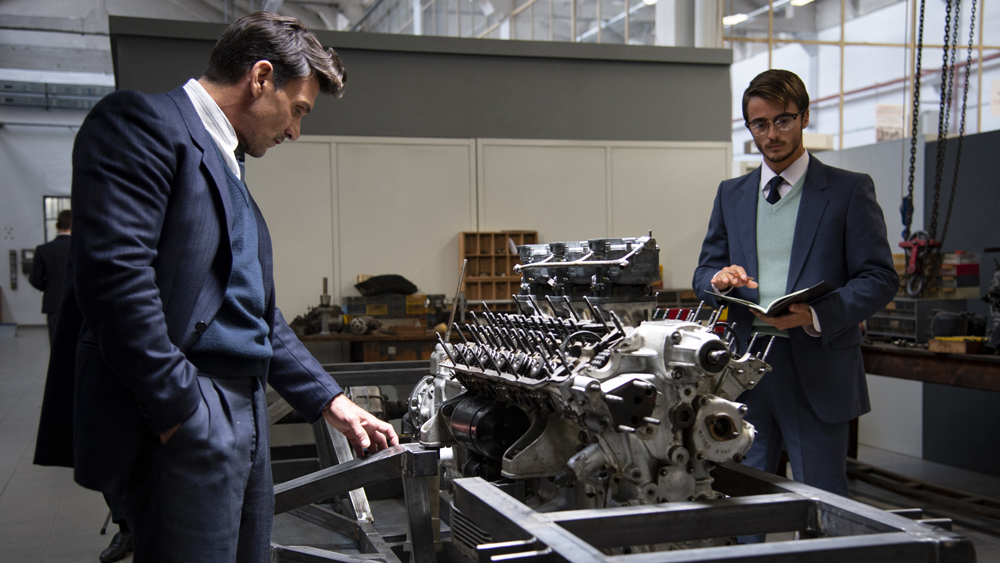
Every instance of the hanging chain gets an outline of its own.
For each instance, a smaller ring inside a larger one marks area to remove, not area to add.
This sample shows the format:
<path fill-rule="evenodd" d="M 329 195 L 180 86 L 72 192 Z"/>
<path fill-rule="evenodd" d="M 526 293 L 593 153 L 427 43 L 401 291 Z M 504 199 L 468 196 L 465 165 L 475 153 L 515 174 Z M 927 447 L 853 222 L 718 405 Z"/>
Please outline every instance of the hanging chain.
<path fill-rule="evenodd" d="M 908 192 L 903 204 L 903 218 L 904 230 L 902 234 L 903 241 L 909 240 L 913 213 L 913 200 L 915 177 L 915 168 L 917 148 L 919 117 L 919 108 L 922 58 L 922 41 L 924 26 L 925 0 L 920 1 L 919 30 L 916 38 L 915 61 L 913 88 L 913 104 L 911 128 L 911 139 L 908 184 Z"/>
<path fill-rule="evenodd" d="M 973 51 L 977 0 L 972 0 L 971 10 L 969 40 L 964 80 L 959 132 L 958 133 L 958 142 L 950 196 L 943 229 L 940 239 L 942 245 L 948 231 L 954 200 L 958 185 L 959 170 L 962 152 L 966 119 L 967 100 Z M 957 39 L 954 47 L 957 51 Z"/>
<path fill-rule="evenodd" d="M 946 0 L 946 6 L 943 55 L 939 113 L 938 141 L 936 158 L 935 177 L 933 187 L 933 203 L 930 226 L 927 230 L 928 236 L 931 240 L 936 240 L 938 214 L 940 199 L 940 194 L 947 143 L 948 122 L 950 114 L 950 104 L 954 59 L 953 54 L 951 66 L 949 68 L 949 56 L 953 50 L 951 46 L 952 37 L 951 22 L 952 4 L 951 0 Z M 957 10 L 955 30 L 957 31 Z"/>

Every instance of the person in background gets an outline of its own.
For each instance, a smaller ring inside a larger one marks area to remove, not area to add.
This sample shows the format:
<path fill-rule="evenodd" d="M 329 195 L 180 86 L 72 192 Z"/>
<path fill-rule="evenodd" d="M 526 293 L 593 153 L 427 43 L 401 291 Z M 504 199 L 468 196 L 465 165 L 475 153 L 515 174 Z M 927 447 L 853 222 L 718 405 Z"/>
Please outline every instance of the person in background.
<path fill-rule="evenodd" d="M 36 247 L 29 283 L 38 290 L 43 292 L 42 305 L 42 313 L 46 315 L 50 345 L 53 341 L 60 303 L 66 286 L 67 269 L 70 252 L 70 243 L 72 223 L 72 211 L 68 209 L 62 211 L 58 214 L 56 223 L 57 235 L 54 240 Z"/>

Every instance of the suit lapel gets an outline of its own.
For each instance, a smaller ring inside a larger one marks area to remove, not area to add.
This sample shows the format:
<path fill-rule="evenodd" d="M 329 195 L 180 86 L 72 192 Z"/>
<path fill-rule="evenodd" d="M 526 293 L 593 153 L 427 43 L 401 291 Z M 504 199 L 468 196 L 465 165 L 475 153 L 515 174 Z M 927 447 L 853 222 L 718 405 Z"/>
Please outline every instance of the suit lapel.
<path fill-rule="evenodd" d="M 796 221 L 786 288 L 786 293 L 793 291 L 801 274 L 815 238 L 820 221 L 829 202 L 829 196 L 826 191 L 828 186 L 824 164 L 810 154 L 810 160 L 802 192 L 798 215 Z"/>
<path fill-rule="evenodd" d="M 216 145 L 205 128 L 187 93 L 182 86 L 166 94 L 175 102 L 178 107 L 193 141 L 202 151 L 202 164 L 208 172 L 209 182 L 221 202 L 224 212 L 226 228 L 226 238 L 229 239 L 232 227 L 232 212 L 226 177 Z"/>
<path fill-rule="evenodd" d="M 743 183 L 739 190 L 738 216 L 737 228 L 744 253 L 745 263 L 742 264 L 750 277 L 758 278 L 758 266 L 756 246 L 756 227 L 757 205 L 759 198 L 758 192 L 760 183 L 761 168 L 744 177 Z"/>

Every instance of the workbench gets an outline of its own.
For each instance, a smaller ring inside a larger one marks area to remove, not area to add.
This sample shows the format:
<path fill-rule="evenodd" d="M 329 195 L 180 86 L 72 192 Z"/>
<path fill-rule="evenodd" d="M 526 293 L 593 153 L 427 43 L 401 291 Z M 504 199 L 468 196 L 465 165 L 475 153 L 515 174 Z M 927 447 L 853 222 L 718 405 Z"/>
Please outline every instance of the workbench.
<path fill-rule="evenodd" d="M 306 335 L 298 337 L 303 343 L 316 342 L 347 342 L 350 346 L 350 362 L 408 361 L 429 359 L 438 341 L 437 333 L 431 332 L 410 334 L 385 334 L 381 333 L 361 335 L 357 335 L 349 333 L 334 333 L 327 335 Z"/>
<path fill-rule="evenodd" d="M 922 389 L 921 426 L 914 429 L 921 433 L 922 459 L 989 475 L 1000 477 L 1000 449 L 984 445 L 984 437 L 995 436 L 1000 432 L 1000 418 L 996 417 L 1000 402 L 1000 357 L 986 354 L 942 354 L 916 348 L 902 348 L 889 344 L 877 343 L 862 346 L 865 369 L 869 374 L 920 382 Z"/>
<path fill-rule="evenodd" d="M 886 343 L 862 345 L 863 356 L 866 373 L 875 375 L 919 381 L 943 385 L 990 391 L 1000 391 L 1000 356 L 983 354 L 945 354 L 930 352 L 925 349 L 915 348 L 905 348 Z"/>

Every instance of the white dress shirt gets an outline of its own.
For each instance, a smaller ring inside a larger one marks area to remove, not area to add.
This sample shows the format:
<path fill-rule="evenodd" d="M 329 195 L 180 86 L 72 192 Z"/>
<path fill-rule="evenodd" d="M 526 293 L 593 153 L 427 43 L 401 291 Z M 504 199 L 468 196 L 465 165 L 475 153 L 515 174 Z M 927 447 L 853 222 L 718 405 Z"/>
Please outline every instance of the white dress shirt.
<path fill-rule="evenodd" d="M 234 153 L 239 143 L 235 131 L 230 122 L 219 106 L 200 83 L 194 79 L 190 79 L 183 87 L 191 100 L 202 122 L 221 153 L 226 164 L 235 175 L 242 180 L 239 164 Z"/>
<path fill-rule="evenodd" d="M 779 187 L 779 193 L 781 197 L 785 197 L 795 184 L 807 173 L 809 158 L 809 152 L 805 152 L 785 169 L 780 175 L 784 181 Z M 778 174 L 773 171 L 764 163 L 761 167 L 760 189 L 762 190 L 765 200 L 769 193 L 768 183 Z"/>

